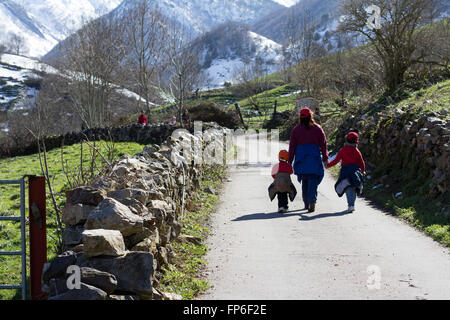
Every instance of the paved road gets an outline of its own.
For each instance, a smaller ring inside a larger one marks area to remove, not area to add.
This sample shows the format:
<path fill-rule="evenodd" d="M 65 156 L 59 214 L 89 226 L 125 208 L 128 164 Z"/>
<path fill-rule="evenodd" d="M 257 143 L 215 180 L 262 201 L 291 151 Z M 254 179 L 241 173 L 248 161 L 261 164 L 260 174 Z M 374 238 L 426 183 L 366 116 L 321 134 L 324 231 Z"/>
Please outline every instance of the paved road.
<path fill-rule="evenodd" d="M 291 211 L 285 214 L 276 213 L 277 207 L 276 199 L 271 204 L 266 189 L 273 179 L 262 172 L 270 172 L 271 167 L 262 163 L 232 168 L 230 174 L 231 181 L 226 183 L 218 210 L 212 219 L 212 234 L 207 243 L 211 249 L 206 258 L 208 262 L 206 274 L 213 287 L 198 299 L 257 299 L 292 300 L 315 299 L 450 299 L 450 251 L 402 221 L 370 206 L 365 200 L 357 199 L 355 213 L 347 214 L 345 197 L 340 199 L 333 190 L 334 181 L 328 173 L 320 186 L 316 212 L 310 213 L 298 210 L 304 207 L 300 194 L 290 206 Z M 379 289 L 368 286 L 369 277 L 381 280 L 370 284 L 379 284 Z M 296 188 L 300 191 L 300 184 L 295 181 Z"/>

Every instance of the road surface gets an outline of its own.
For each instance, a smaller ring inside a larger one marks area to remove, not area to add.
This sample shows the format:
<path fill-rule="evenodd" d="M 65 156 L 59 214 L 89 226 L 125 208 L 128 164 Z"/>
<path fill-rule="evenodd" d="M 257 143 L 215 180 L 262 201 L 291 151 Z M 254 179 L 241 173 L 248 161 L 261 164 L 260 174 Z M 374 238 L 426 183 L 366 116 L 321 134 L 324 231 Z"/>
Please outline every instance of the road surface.
<path fill-rule="evenodd" d="M 225 184 L 218 211 L 213 215 L 211 223 L 212 234 L 207 241 L 210 250 L 206 257 L 208 264 L 205 274 L 213 287 L 197 299 L 222 300 L 234 299 L 291 300 L 318 299 L 450 299 L 450 259 L 449 250 L 413 228 L 401 220 L 373 207 L 363 199 L 357 198 L 356 212 L 348 214 L 345 196 L 339 199 L 333 188 L 335 182 L 328 172 L 320 186 L 316 212 L 307 214 L 303 209 L 300 183 L 294 181 L 299 193 L 294 202 L 290 204 L 290 213 L 278 214 L 276 198 L 271 204 L 266 189 L 273 180 L 269 173 L 272 165 L 261 163 L 230 168 L 230 181 Z"/>

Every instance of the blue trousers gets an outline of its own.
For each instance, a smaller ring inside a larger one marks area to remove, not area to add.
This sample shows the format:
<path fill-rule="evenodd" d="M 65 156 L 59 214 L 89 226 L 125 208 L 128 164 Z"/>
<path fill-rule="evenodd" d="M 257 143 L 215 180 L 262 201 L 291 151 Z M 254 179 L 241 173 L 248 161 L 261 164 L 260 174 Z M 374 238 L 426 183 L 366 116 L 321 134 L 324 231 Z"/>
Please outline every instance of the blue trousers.
<path fill-rule="evenodd" d="M 309 207 L 309 204 L 318 202 L 317 201 L 317 193 L 319 182 L 319 176 L 314 174 L 304 174 L 298 176 L 298 180 L 302 185 L 302 195 L 305 206 L 305 207 Z"/>
<path fill-rule="evenodd" d="M 348 205 L 349 206 L 353 206 L 355 205 L 356 195 L 356 191 L 354 187 L 348 187 L 346 190 L 346 194 Z"/>

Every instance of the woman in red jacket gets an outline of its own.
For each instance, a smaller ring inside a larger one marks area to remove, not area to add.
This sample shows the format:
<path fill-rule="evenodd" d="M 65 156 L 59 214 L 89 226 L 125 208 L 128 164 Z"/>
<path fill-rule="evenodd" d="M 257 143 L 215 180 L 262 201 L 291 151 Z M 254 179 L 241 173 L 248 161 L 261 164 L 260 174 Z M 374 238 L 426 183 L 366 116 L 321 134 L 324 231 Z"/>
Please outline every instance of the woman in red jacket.
<path fill-rule="evenodd" d="M 302 185 L 302 195 L 306 210 L 314 213 L 316 206 L 318 187 L 324 176 L 324 167 L 323 163 L 327 163 L 328 159 L 328 152 L 325 134 L 321 126 L 315 123 L 312 110 L 305 108 L 300 111 L 300 123 L 292 130 L 290 139 L 289 154 L 289 163 L 294 165 L 294 172 L 297 176 L 298 180 Z"/>

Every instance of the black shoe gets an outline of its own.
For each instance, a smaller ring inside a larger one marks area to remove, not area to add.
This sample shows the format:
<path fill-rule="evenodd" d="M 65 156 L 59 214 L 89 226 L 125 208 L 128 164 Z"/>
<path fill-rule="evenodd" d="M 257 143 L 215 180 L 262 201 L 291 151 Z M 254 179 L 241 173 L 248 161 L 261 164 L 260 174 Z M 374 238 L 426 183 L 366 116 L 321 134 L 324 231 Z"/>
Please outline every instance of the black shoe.
<path fill-rule="evenodd" d="M 312 203 L 309 205 L 308 212 L 314 212 L 315 210 L 315 205 L 317 204 L 314 203 Z"/>

